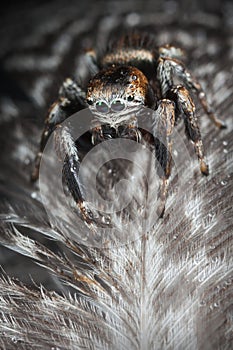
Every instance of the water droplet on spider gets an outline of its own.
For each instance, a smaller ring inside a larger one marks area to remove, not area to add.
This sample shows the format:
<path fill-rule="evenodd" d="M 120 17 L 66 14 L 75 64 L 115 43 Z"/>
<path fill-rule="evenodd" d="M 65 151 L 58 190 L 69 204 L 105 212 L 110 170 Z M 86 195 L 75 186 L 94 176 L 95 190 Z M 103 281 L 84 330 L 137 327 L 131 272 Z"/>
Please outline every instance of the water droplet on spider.
<path fill-rule="evenodd" d="M 224 141 L 222 142 L 224 146 L 227 146 L 228 144 L 228 142 L 226 141 Z"/>
<path fill-rule="evenodd" d="M 228 152 L 228 150 L 224 148 L 223 151 L 223 153 L 227 154 Z"/>

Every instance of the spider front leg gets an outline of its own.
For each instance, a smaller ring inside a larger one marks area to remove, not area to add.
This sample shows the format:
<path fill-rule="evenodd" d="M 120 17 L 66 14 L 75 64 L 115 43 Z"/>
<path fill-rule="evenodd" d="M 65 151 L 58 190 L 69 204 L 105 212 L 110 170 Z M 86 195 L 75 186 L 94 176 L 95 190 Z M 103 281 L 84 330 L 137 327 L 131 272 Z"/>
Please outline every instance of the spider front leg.
<path fill-rule="evenodd" d="M 89 227 L 93 226 L 93 223 L 100 224 L 96 218 L 95 218 L 93 213 L 88 207 L 81 189 L 82 187 L 79 177 L 80 162 L 77 147 L 68 127 L 66 126 L 58 125 L 55 131 L 55 146 L 57 152 L 59 156 L 63 162 L 63 166 L 62 170 L 63 176 L 64 181 L 68 189 L 77 205 L 83 220 L 84 220 Z"/>
<path fill-rule="evenodd" d="M 88 203 L 85 199 L 85 194 L 83 194 L 83 185 L 80 180 L 79 175 L 80 165 L 79 152 L 76 144 L 68 127 L 66 126 L 58 125 L 55 131 L 55 149 L 58 154 L 59 158 L 63 160 L 63 167 L 62 169 L 63 179 L 68 189 L 80 212 L 81 216 L 83 220 L 88 226 L 90 228 L 95 232 L 95 226 L 104 228 L 105 227 L 111 227 L 111 223 L 108 216 L 108 224 L 106 221 L 106 217 L 97 210 L 92 210 L 88 207 Z M 93 132 L 92 128 L 90 132 Z"/>
<path fill-rule="evenodd" d="M 218 127 L 222 129 L 227 127 L 220 119 L 218 119 L 215 115 L 213 110 L 207 100 L 206 95 L 200 84 L 185 67 L 182 62 L 181 62 L 172 55 L 172 51 L 167 51 L 171 54 L 167 53 L 168 57 L 163 57 L 164 53 L 164 49 L 160 53 L 160 57 L 158 61 L 158 69 L 157 67 L 158 78 L 160 82 L 163 97 L 166 97 L 167 92 L 172 88 L 173 84 L 173 73 L 176 73 L 178 77 L 182 79 L 186 87 L 191 89 L 196 93 L 201 104 L 204 110 L 207 115 L 214 123 Z"/>
<path fill-rule="evenodd" d="M 180 112 L 185 116 L 184 121 L 187 135 L 189 139 L 193 142 L 195 147 L 195 151 L 199 160 L 200 165 L 200 169 L 203 175 L 209 175 L 209 170 L 208 165 L 205 158 L 204 153 L 203 145 L 200 131 L 198 123 L 198 119 L 195 110 L 195 106 L 193 101 L 187 89 L 181 85 L 177 85 L 179 86 L 173 88 L 168 92 L 168 96 L 175 101 Z"/>
<path fill-rule="evenodd" d="M 171 173 L 171 165 L 172 157 L 171 159 L 172 143 L 172 134 L 175 122 L 175 103 L 167 99 L 164 99 L 160 101 L 157 109 L 153 115 L 153 131 L 155 150 L 155 156 L 159 163 L 161 168 L 158 173 L 162 181 L 161 184 L 159 194 L 160 203 L 157 210 L 157 214 L 162 217 L 164 213 L 167 194 L 169 182 L 169 178 Z"/>
<path fill-rule="evenodd" d="M 43 151 L 48 140 L 51 134 L 57 126 L 61 123 L 68 117 L 82 108 L 86 107 L 85 98 L 85 94 L 82 89 L 78 86 L 76 82 L 68 78 L 63 84 L 59 92 L 59 97 L 58 101 L 54 103 L 51 107 L 47 117 L 45 121 L 44 129 L 42 133 L 39 149 L 35 159 L 34 166 L 31 176 L 31 179 L 33 182 L 37 180 L 39 176 L 39 169 Z"/>

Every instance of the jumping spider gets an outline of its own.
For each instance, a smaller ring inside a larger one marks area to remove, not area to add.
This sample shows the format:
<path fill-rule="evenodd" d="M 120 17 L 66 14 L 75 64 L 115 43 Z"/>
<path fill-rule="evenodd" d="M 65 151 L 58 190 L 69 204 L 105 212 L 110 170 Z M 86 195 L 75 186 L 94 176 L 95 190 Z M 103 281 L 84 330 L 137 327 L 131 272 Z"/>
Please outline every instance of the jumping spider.
<path fill-rule="evenodd" d="M 152 123 L 155 127 L 160 124 L 160 133 L 164 135 L 163 143 L 154 135 L 153 140 L 156 157 L 163 170 L 161 177 L 159 214 L 161 218 L 164 212 L 168 186 L 168 182 L 171 171 L 171 149 L 173 129 L 181 115 L 183 117 L 187 136 L 193 143 L 199 161 L 201 173 L 208 176 L 209 170 L 204 154 L 203 145 L 194 103 L 189 91 L 196 93 L 199 100 L 209 118 L 220 128 L 225 128 L 224 124 L 216 117 L 207 101 L 206 96 L 201 86 L 198 82 L 186 68 L 182 62 L 183 52 L 180 48 L 170 45 L 166 45 L 156 48 L 153 38 L 146 34 L 132 33 L 123 36 L 107 49 L 105 54 L 97 58 L 93 50 L 86 53 L 93 67 L 99 71 L 89 82 L 86 93 L 74 80 L 67 79 L 60 90 L 59 100 L 52 105 L 49 112 L 41 139 L 40 149 L 36 157 L 34 170 L 31 177 L 34 182 L 38 177 L 40 161 L 44 147 L 50 135 L 58 125 L 78 110 L 89 107 L 94 117 L 93 123 L 90 128 L 93 145 L 108 138 L 124 137 L 128 135 L 139 142 L 143 135 L 137 127 L 136 111 L 144 106 L 155 110 Z M 88 208 L 80 190 L 80 183 L 78 172 L 80 165 L 77 146 L 67 131 L 64 141 L 73 146 L 67 148 L 67 153 L 64 168 L 67 186 L 77 204 L 83 218 L 87 224 L 92 224 L 95 220 L 92 213 Z M 175 85 L 172 77 L 178 77 L 184 84 Z"/>

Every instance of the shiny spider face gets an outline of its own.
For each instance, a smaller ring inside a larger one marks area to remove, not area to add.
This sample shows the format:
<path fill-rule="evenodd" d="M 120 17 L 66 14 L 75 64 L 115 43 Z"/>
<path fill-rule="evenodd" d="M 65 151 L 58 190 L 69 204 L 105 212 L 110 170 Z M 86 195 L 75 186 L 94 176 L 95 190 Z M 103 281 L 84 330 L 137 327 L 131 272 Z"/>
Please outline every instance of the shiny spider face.
<path fill-rule="evenodd" d="M 110 124 L 114 124 L 121 123 L 125 119 L 133 112 L 141 106 L 146 105 L 149 85 L 148 81 L 144 74 L 141 71 L 134 67 L 123 66 L 113 67 L 101 71 L 90 81 L 87 92 L 87 96 L 86 98 L 92 112 L 101 121 Z"/>

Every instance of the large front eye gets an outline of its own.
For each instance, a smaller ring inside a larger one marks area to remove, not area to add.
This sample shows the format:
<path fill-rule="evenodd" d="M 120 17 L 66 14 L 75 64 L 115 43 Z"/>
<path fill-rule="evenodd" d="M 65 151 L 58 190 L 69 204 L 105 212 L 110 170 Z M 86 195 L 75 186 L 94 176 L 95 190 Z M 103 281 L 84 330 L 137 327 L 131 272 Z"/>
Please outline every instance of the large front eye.
<path fill-rule="evenodd" d="M 125 108 L 125 104 L 123 100 L 114 100 L 111 105 L 111 109 L 116 112 L 122 111 Z"/>
<path fill-rule="evenodd" d="M 109 109 L 108 105 L 103 101 L 100 101 L 96 102 L 96 110 L 101 113 L 108 113 Z"/>

